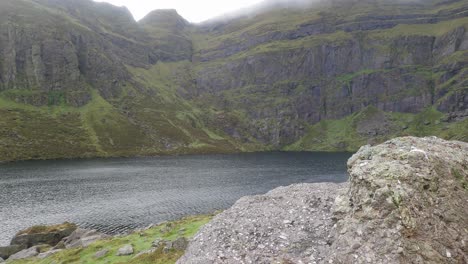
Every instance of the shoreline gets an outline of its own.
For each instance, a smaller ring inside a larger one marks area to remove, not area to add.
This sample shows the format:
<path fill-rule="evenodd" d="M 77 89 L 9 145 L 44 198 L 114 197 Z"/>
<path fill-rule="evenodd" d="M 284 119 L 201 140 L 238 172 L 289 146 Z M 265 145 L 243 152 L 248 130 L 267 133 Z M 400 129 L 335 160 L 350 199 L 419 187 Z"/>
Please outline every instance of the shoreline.
<path fill-rule="evenodd" d="M 301 151 L 291 150 L 266 150 L 264 151 L 245 151 L 235 152 L 237 151 L 229 152 L 212 152 L 190 153 L 169 153 L 165 154 L 143 155 L 119 155 L 101 156 L 79 157 L 81 156 L 73 157 L 65 157 L 55 158 L 47 159 L 49 158 L 41 159 L 43 158 L 29 159 L 7 160 L 0 160 L 0 165 L 5 164 L 10 164 L 26 162 L 56 161 L 80 161 L 97 160 L 120 159 L 143 158 L 150 158 L 173 157 L 182 157 L 216 155 L 234 155 L 249 154 L 276 153 L 318 153 L 325 154 L 342 153 L 346 153 L 351 155 L 355 153 L 355 151 L 311 151 L 305 150 Z"/>

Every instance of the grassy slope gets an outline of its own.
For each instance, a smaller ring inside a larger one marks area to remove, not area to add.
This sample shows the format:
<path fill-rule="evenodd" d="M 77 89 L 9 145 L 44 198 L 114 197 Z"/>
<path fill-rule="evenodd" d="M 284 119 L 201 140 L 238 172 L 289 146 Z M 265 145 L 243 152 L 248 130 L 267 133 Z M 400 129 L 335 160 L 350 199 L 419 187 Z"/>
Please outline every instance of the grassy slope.
<path fill-rule="evenodd" d="M 138 91 L 129 85 L 122 97 L 109 102 L 103 99 L 94 89 L 90 88 L 92 96 L 91 102 L 80 108 L 71 107 L 64 104 L 40 107 L 35 107 L 15 102 L 0 93 L 0 160 L 37 159 L 69 158 L 73 157 L 116 156 L 190 153 L 229 152 L 252 149 L 227 136 L 223 131 L 208 127 L 203 120 L 209 119 L 209 115 L 196 108 L 176 94 L 176 87 L 173 82 L 173 77 L 186 62 L 168 64 L 157 64 L 152 69 L 134 68 L 130 69 L 139 81 L 145 84 L 145 91 Z"/>
<path fill-rule="evenodd" d="M 166 230 L 166 223 L 141 232 L 136 232 L 132 234 L 99 241 L 95 242 L 86 248 L 68 249 L 44 259 L 40 259 L 34 258 L 9 262 L 13 264 L 30 264 L 71 263 L 90 264 L 125 263 L 134 263 L 143 264 L 147 263 L 164 264 L 171 264 L 176 262 L 182 255 L 183 251 L 172 250 L 166 253 L 160 248 L 154 253 L 148 254 L 135 258 L 135 255 L 143 251 L 149 250 L 153 241 L 160 239 L 167 241 L 173 241 L 180 237 L 184 237 L 188 239 L 195 235 L 199 228 L 210 221 L 214 215 L 202 215 L 198 216 L 189 217 L 176 221 L 169 222 L 170 228 Z M 127 244 L 132 244 L 135 254 L 128 256 L 116 256 L 118 249 Z M 109 251 L 104 257 L 98 259 L 94 256 L 97 252 L 105 249 Z"/>
<path fill-rule="evenodd" d="M 285 147 L 284 150 L 289 151 L 337 151 L 342 150 L 355 151 L 361 146 L 370 143 L 382 142 L 391 138 L 395 137 L 412 135 L 421 137 L 428 136 L 436 136 L 452 140 L 468 141 L 468 118 L 461 122 L 450 123 L 444 122 L 444 114 L 432 108 L 428 108 L 423 112 L 419 114 L 391 113 L 384 113 L 374 109 L 370 111 L 367 109 L 360 112 L 339 120 L 326 120 L 314 125 L 309 126 L 306 135 L 295 143 Z M 360 122 L 371 122 L 372 116 L 379 113 L 384 114 L 389 123 L 385 125 L 395 128 L 386 134 L 371 136 L 359 134 L 357 131 L 357 127 Z"/>

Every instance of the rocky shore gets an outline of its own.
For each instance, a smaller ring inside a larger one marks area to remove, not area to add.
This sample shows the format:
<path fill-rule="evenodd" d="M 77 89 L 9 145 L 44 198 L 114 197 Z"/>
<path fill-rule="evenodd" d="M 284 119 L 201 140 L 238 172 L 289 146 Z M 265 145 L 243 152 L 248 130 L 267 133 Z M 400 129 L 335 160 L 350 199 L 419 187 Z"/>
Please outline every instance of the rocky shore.
<path fill-rule="evenodd" d="M 177 263 L 182 264 L 233 263 L 276 263 L 280 264 L 299 263 L 450 263 L 457 264 L 468 263 L 468 144 L 456 141 L 446 141 L 435 137 L 423 138 L 405 137 L 391 140 L 377 146 L 363 146 L 348 162 L 349 182 L 340 184 L 330 183 L 302 184 L 278 188 L 263 195 L 242 198 L 231 208 L 215 216 L 195 217 L 149 227 L 124 237 L 109 237 L 93 231 L 83 230 L 71 224 L 47 228 L 47 237 L 43 229 L 34 228 L 21 232 L 13 239 L 8 262 L 26 258 L 27 263 L 137 263 Z M 0 248 L 0 257 L 4 258 L 7 248 Z"/>
<path fill-rule="evenodd" d="M 68 223 L 52 226 L 36 226 L 19 232 L 12 240 L 10 246 L 0 248 L 0 262 L 28 264 L 42 263 L 46 264 L 57 263 L 134 263 L 174 263 L 184 252 L 188 244 L 188 240 L 196 233 L 199 228 L 211 219 L 214 215 L 202 215 L 184 218 L 176 221 L 166 222 L 149 226 L 143 229 L 139 229 L 126 235 L 111 236 L 92 230 L 83 229 L 73 224 Z"/>
<path fill-rule="evenodd" d="M 428 138 L 405 137 L 395 139 L 374 147 L 364 146 L 348 162 L 350 184 L 304 184 L 276 189 L 265 195 L 242 198 L 230 209 L 218 215 L 195 236 L 185 254 L 178 262 L 179 264 L 214 263 L 402 263 L 468 263 L 468 143 L 445 141 L 434 137 Z"/>

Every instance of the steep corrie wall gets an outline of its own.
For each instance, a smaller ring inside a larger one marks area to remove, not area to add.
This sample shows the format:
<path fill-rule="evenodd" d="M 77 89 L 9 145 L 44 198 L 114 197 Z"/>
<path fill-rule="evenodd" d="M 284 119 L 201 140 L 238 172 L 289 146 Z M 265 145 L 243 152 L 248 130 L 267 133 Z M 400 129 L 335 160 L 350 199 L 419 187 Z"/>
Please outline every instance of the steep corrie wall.
<path fill-rule="evenodd" d="M 192 26 L 173 10 L 154 11 L 138 23 L 133 20 L 128 10 L 86 0 L 75 1 L 39 0 L 7 0 L 0 3 L 0 138 L 1 160 L 46 158 L 224 152 L 274 149 L 297 150 L 356 150 L 361 144 L 379 142 L 398 135 L 438 135 L 445 138 L 468 140 L 466 67 L 468 52 L 468 7 L 466 1 L 420 1 L 410 2 L 337 0 L 303 8 L 278 6 L 259 9 L 243 16 Z"/>

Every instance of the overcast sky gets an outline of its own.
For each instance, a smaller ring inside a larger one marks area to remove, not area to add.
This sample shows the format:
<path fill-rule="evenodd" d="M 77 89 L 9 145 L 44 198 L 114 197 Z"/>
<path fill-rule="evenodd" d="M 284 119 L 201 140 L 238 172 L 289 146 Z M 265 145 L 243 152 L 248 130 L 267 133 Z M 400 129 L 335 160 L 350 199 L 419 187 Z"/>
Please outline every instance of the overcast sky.
<path fill-rule="evenodd" d="M 232 1 L 214 0 L 95 0 L 99 2 L 107 2 L 119 6 L 126 6 L 132 13 L 136 20 L 139 20 L 152 10 L 159 9 L 176 9 L 180 15 L 190 22 L 200 22 L 246 7 L 250 6 L 263 1 L 264 0 L 236 0 Z"/>

